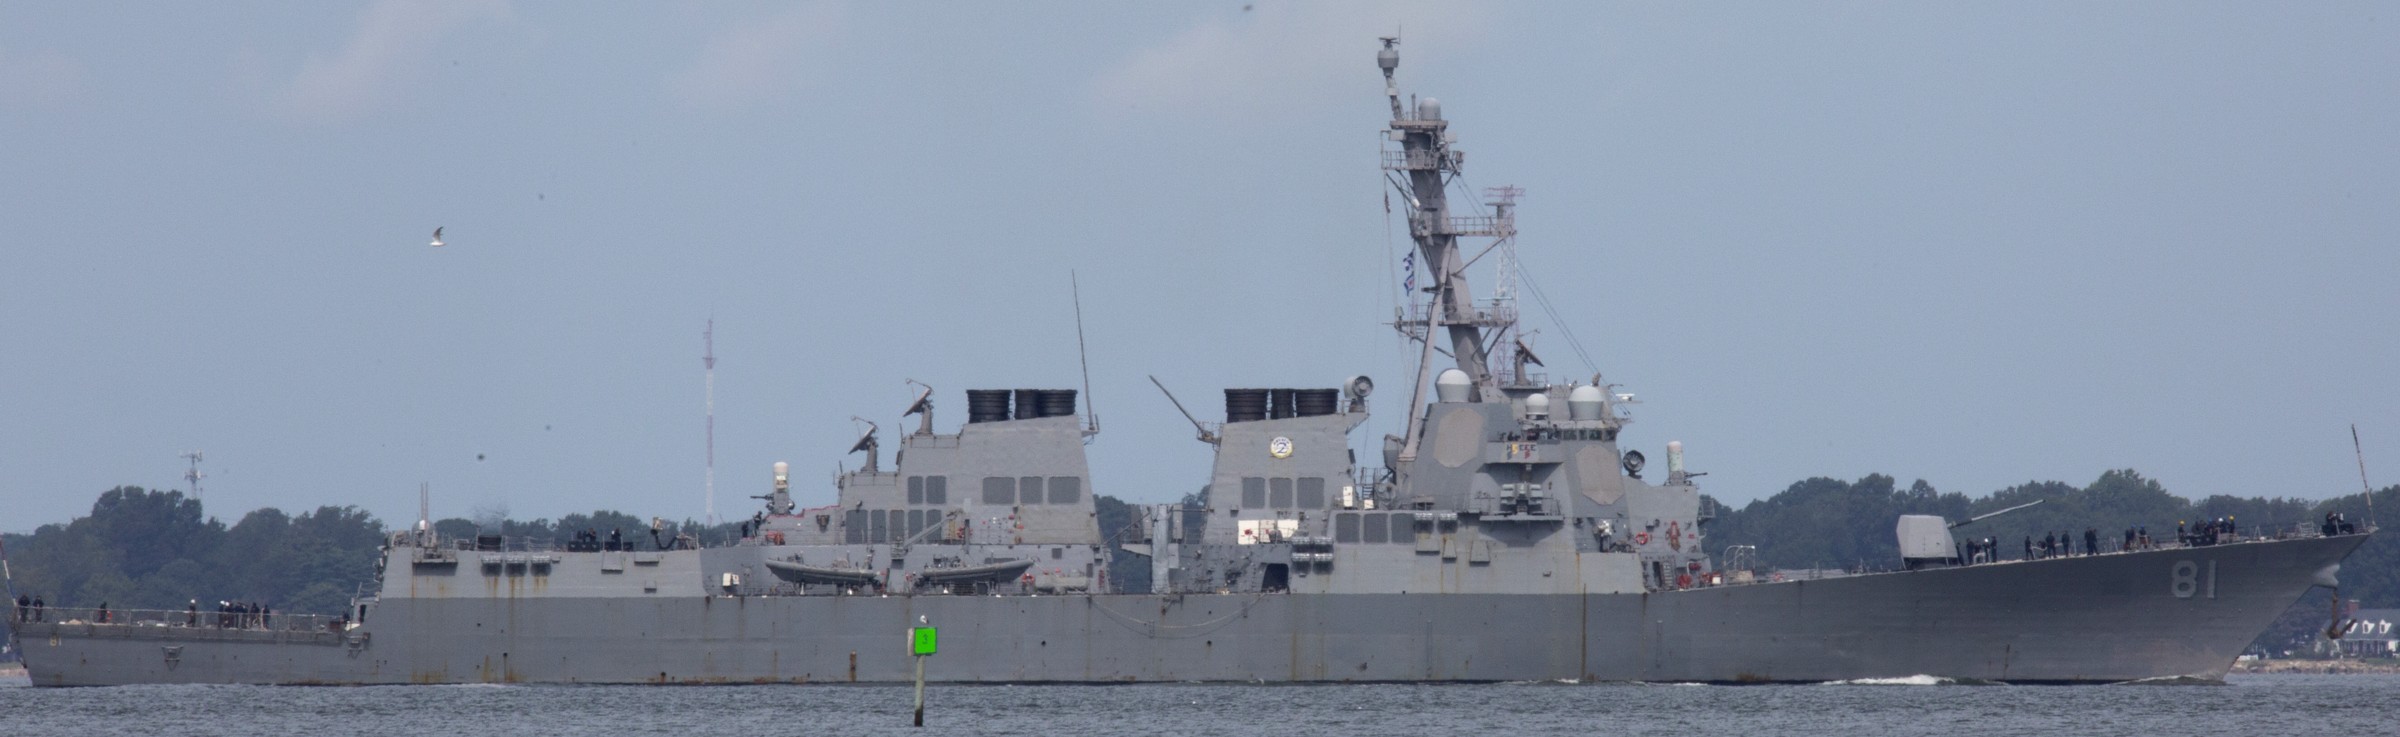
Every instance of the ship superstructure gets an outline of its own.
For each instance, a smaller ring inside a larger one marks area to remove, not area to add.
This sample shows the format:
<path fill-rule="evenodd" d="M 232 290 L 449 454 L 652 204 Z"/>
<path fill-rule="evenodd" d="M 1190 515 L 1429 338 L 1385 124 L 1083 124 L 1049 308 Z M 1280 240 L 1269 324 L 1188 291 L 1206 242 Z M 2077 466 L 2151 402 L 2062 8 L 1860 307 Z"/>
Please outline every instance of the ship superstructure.
<path fill-rule="evenodd" d="M 880 441 L 872 428 L 851 450 L 868 456 L 865 466 L 838 476 L 834 505 L 796 510 L 789 494 L 787 470 L 778 466 L 775 489 L 741 545 L 708 551 L 709 567 L 741 595 L 876 594 L 1000 594 L 1093 592 L 1105 572 L 1084 442 L 1088 430 L 1076 413 L 1076 390 L 968 390 L 968 422 L 953 434 L 935 433 L 933 389 L 927 388 L 903 413 L 922 418 L 917 431 L 903 437 L 890 471 L 880 467 Z"/>
<path fill-rule="evenodd" d="M 1525 594 L 1636 593 L 1703 584 L 1713 572 L 1703 551 L 1699 494 L 1683 467 L 1680 444 L 1670 444 L 1664 483 L 1654 486 L 1643 478 L 1644 455 L 1618 447 L 1618 433 L 1628 420 L 1597 374 L 1587 383 L 1552 385 L 1525 369 L 1535 362 L 1518 329 L 1513 299 L 1477 300 L 1469 286 L 1461 239 L 1490 239 L 1501 249 L 1515 236 L 1513 188 L 1502 191 L 1489 214 L 1455 215 L 1447 193 L 1465 160 L 1434 97 L 1404 105 L 1396 81 L 1396 38 L 1378 56 L 1391 113 L 1382 163 L 1403 203 L 1426 298 L 1396 317 L 1395 326 L 1421 344 L 1405 436 L 1384 437 L 1381 468 L 1362 473 L 1350 457 L 1348 432 L 1360 425 L 1373 384 L 1362 376 L 1337 389 L 1226 389 L 1226 421 L 1208 438 L 1217 454 L 1204 509 L 1160 509 L 1154 535 L 1173 575 L 1153 580 L 1159 593 L 1271 590 L 1323 593 L 1471 592 Z M 1337 391 L 1348 398 L 1347 413 L 1331 412 Z M 1498 363 L 1489 354 L 1505 339 L 1511 351 Z"/>

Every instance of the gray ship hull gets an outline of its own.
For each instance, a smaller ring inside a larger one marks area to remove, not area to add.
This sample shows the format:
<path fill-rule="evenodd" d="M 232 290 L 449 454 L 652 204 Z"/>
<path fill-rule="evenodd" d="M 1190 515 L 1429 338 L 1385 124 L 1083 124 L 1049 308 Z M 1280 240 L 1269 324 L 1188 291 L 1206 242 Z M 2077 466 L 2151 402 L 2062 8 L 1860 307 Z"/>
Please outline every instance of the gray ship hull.
<path fill-rule="evenodd" d="M 904 682 L 912 676 L 902 632 L 921 615 L 943 629 L 942 648 L 927 667 L 927 679 L 941 682 L 1378 681 L 1614 681 L 1803 682 L 1924 675 L 2011 682 L 2110 682 L 2167 677 L 2221 678 L 2249 640 L 2365 539 L 2350 535 L 1638 594 L 1264 594 L 1005 596 L 582 596 L 511 590 L 500 596 L 384 598 L 367 625 L 339 634 L 54 623 L 28 624 L 21 633 L 25 661 L 36 686 L 251 682 L 256 684 Z"/>

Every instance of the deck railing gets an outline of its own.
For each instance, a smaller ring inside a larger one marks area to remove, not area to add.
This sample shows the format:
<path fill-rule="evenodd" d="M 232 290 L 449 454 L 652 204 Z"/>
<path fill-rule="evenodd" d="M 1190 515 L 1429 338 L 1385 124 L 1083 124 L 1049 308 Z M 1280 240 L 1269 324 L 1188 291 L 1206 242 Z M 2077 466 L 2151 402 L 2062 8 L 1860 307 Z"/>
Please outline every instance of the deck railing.
<path fill-rule="evenodd" d="M 12 602 L 11 622 L 29 624 L 94 625 L 137 628 L 169 628 L 181 630 L 232 630 L 266 632 L 341 632 L 347 627 L 348 619 L 339 616 L 318 614 L 252 613 L 216 612 L 213 606 L 207 610 L 105 609 L 97 607 L 15 607 Z"/>

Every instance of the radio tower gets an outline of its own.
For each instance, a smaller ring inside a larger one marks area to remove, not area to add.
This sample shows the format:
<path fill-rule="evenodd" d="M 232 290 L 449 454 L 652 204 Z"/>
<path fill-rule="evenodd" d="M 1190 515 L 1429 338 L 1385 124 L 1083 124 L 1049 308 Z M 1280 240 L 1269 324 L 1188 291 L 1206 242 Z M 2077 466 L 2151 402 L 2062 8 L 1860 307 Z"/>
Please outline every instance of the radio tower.
<path fill-rule="evenodd" d="M 198 465 L 203 458 L 203 452 L 197 450 L 184 453 L 180 457 L 188 461 L 189 467 L 183 478 L 190 484 L 191 498 L 195 500 L 199 500 L 201 493 L 200 481 L 205 475 L 198 471 Z"/>
<path fill-rule="evenodd" d="M 713 525 L 718 522 L 714 512 L 713 471 L 713 370 L 715 360 L 713 354 L 713 316 L 704 330 L 704 351 L 703 362 L 706 373 L 706 473 L 704 507 L 704 517 L 706 524 Z"/>

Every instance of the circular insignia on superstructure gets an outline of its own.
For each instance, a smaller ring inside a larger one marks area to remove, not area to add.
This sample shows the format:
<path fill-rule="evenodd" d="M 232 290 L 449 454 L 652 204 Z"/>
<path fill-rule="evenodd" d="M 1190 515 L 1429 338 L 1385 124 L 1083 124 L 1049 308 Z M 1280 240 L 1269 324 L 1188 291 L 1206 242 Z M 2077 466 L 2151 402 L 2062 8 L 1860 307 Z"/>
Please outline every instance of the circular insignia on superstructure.
<path fill-rule="evenodd" d="M 1288 437 L 1278 436 L 1271 439 L 1268 450 L 1271 456 L 1280 459 L 1291 457 L 1293 451 L 1293 442 Z"/>

